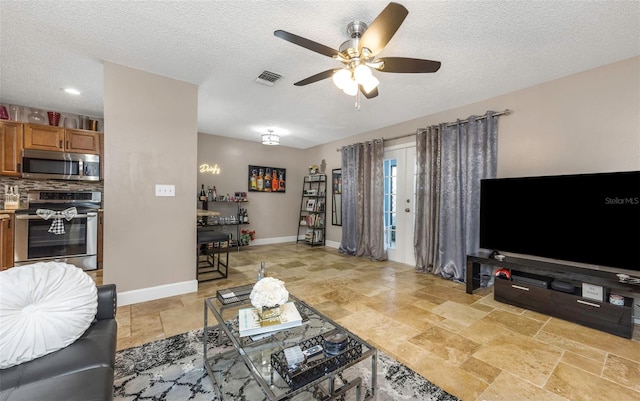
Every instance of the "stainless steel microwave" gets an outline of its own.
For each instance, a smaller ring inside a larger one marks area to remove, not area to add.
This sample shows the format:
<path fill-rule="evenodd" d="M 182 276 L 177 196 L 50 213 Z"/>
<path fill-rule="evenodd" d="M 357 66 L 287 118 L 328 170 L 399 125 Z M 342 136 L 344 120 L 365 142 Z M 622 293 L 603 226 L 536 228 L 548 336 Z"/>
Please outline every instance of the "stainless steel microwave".
<path fill-rule="evenodd" d="M 22 174 L 22 178 L 51 179 L 95 181 L 100 181 L 100 159 L 98 155 L 36 150 L 25 149 L 23 152 Z"/>

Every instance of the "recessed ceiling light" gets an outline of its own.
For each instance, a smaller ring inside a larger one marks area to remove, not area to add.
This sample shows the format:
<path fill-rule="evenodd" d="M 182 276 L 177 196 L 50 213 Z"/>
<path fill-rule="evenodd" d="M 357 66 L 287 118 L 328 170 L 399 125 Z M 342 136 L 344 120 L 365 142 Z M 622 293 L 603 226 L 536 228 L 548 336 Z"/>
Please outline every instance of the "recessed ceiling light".
<path fill-rule="evenodd" d="M 81 92 L 76 89 L 72 88 L 65 88 L 64 91 L 69 94 L 75 95 L 79 95 L 80 93 Z"/>

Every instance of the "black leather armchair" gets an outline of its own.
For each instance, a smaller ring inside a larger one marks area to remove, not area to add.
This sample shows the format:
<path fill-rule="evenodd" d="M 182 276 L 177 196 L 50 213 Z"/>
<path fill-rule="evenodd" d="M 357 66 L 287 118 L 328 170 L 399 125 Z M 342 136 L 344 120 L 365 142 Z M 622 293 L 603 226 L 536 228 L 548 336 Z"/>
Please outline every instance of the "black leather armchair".
<path fill-rule="evenodd" d="M 117 300 L 116 285 L 111 284 L 98 286 L 98 306 L 96 319 L 80 338 L 65 348 L 39 358 L 0 371 L 0 401 L 31 401 L 35 400 L 62 401 L 96 401 L 113 400 L 113 384 L 117 334 L 116 312 Z"/>

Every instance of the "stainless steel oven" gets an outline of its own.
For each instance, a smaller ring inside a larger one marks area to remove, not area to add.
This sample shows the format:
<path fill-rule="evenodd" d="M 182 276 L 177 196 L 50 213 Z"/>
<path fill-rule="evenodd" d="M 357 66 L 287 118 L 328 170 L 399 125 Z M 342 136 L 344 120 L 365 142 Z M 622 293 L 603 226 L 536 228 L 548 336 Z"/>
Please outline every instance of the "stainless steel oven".
<path fill-rule="evenodd" d="M 92 270 L 97 269 L 97 254 L 98 210 L 101 206 L 101 193 L 94 191 L 82 191 L 78 192 L 62 191 L 33 191 L 28 193 L 29 209 L 16 211 L 14 262 L 16 266 L 41 261 L 61 261 L 78 266 L 85 270 Z"/>

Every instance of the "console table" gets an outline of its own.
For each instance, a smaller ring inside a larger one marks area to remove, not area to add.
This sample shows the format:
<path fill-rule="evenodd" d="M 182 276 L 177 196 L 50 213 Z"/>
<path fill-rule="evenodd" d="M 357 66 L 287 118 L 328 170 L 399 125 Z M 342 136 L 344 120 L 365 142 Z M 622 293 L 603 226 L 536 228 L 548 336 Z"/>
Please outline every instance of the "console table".
<path fill-rule="evenodd" d="M 480 268 L 482 264 L 509 270 L 512 280 L 517 275 L 540 278 L 539 282 L 549 282 L 556 280 L 573 284 L 575 288 L 574 294 L 554 290 L 543 284 L 531 284 L 496 278 L 494 286 L 494 300 L 506 303 L 570 321 L 627 338 L 631 338 L 633 333 L 633 297 L 624 297 L 624 305 L 614 305 L 607 302 L 608 297 L 602 302 L 582 297 L 581 283 L 586 283 L 602 286 L 606 292 L 640 293 L 640 287 L 619 282 L 616 274 L 612 271 L 585 268 L 564 264 L 506 256 L 502 261 L 490 258 L 488 253 L 467 254 L 466 285 L 466 292 L 470 294 L 480 286 Z"/>

